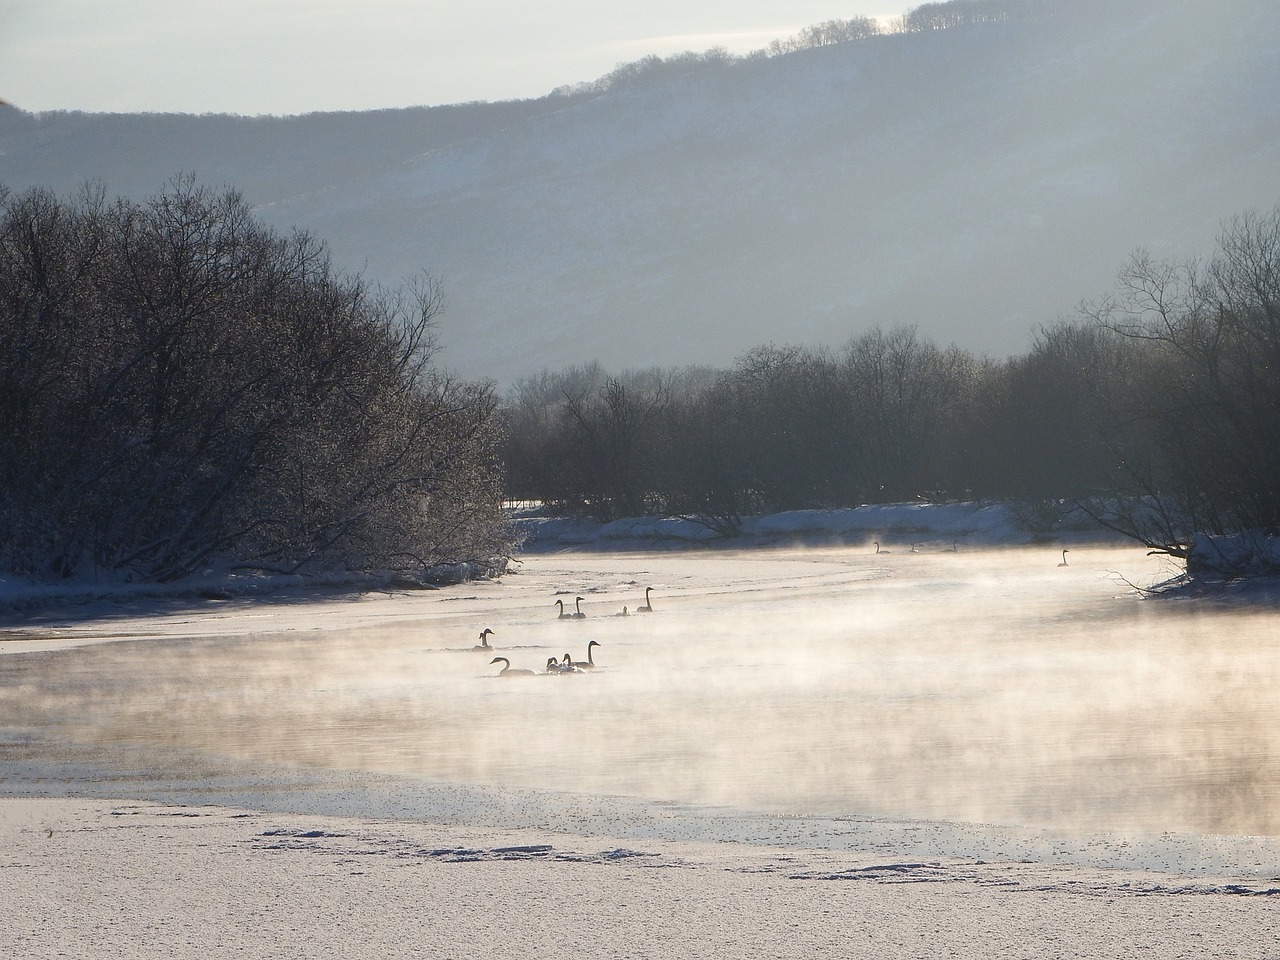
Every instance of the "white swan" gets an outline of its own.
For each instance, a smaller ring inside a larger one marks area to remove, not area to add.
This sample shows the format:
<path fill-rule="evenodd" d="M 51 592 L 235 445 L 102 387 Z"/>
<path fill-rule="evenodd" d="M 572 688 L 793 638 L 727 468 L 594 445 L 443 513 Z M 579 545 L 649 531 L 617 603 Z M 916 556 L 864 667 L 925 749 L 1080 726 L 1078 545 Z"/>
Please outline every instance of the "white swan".
<path fill-rule="evenodd" d="M 571 661 L 571 654 L 565 653 L 561 662 L 557 662 L 554 657 L 548 660 L 548 672 L 554 672 L 564 674 L 577 674 L 586 672 L 576 664 Z"/>
<path fill-rule="evenodd" d="M 558 619 L 573 619 L 574 615 L 566 612 L 564 609 L 563 600 L 558 599 L 554 602 L 559 608 Z"/>
<path fill-rule="evenodd" d="M 621 612 L 613 615 L 613 616 L 618 617 L 626 617 L 630 616 L 630 614 L 627 606 L 624 605 Z"/>
<path fill-rule="evenodd" d="M 579 596 L 575 598 L 575 613 L 571 615 L 573 619 L 585 619 L 587 615 L 580 610 L 580 603 L 583 598 Z"/>
<path fill-rule="evenodd" d="M 495 664 L 500 663 L 504 664 L 503 668 L 497 676 L 501 677 L 510 676 L 531 676 L 536 675 L 534 671 L 526 669 L 511 669 L 510 662 L 507 657 L 496 657 L 491 660 L 491 664 Z"/>
<path fill-rule="evenodd" d="M 492 635 L 496 635 L 491 629 L 486 628 L 479 634 L 480 644 L 473 646 L 472 651 L 490 651 L 494 649 L 488 642 L 488 636 Z"/>
<path fill-rule="evenodd" d="M 653 587 L 646 587 L 645 594 L 645 603 L 641 606 L 637 607 L 636 613 L 649 613 L 653 612 L 650 600 L 650 594 Z"/>

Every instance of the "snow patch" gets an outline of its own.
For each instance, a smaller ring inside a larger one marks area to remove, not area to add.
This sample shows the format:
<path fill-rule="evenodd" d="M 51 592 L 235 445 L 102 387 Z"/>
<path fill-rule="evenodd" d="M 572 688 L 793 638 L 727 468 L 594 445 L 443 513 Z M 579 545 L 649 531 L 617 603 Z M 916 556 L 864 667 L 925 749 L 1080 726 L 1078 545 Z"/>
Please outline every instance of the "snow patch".
<path fill-rule="evenodd" d="M 690 517 L 639 517 L 599 523 L 590 520 L 528 516 L 514 519 L 525 538 L 525 547 L 533 549 L 580 546 L 617 546 L 623 543 L 656 546 L 701 544 L 719 540 L 738 546 L 820 538 L 865 541 L 875 538 L 903 543 L 944 541 L 948 546 L 961 539 L 970 545 L 1011 545 L 1025 543 L 1033 539 L 1013 505 L 967 502 L 942 504 L 912 503 L 866 505 L 853 508 L 795 510 L 742 519 L 739 536 L 724 539 L 709 523 Z"/>

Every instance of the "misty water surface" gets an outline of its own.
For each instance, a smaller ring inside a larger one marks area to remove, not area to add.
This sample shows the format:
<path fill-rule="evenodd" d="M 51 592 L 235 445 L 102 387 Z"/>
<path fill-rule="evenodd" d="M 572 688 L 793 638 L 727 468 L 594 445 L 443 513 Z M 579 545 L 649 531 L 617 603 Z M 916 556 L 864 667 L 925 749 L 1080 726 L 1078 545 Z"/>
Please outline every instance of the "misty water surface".
<path fill-rule="evenodd" d="M 1073 548 L 1066 568 L 1054 548 L 980 551 L 930 544 L 874 556 L 869 548 L 532 556 L 504 580 L 394 598 L 366 598 L 258 615 L 251 606 L 210 604 L 222 636 L 146 639 L 0 658 L 0 759 L 89 760 L 120 771 L 189 778 L 230 763 L 269 774 L 295 768 L 406 774 L 456 783 L 684 801 L 777 813 L 890 816 L 1089 829 L 1133 829 L 1246 834 L 1280 834 L 1280 633 L 1267 611 L 1208 609 L 1188 602 L 1139 601 L 1129 583 L 1148 585 L 1172 572 L 1162 561 L 1132 549 Z M 498 678 L 489 653 L 471 651 L 483 626 L 496 631 L 491 643 L 518 668 L 542 670 L 549 656 L 584 659 L 591 639 L 600 668 L 586 675 Z M 557 621 L 554 600 L 581 597 L 583 621 Z M 645 586 L 654 586 L 652 615 L 613 616 L 643 603 Z M 201 633 L 199 615 L 170 631 Z"/>

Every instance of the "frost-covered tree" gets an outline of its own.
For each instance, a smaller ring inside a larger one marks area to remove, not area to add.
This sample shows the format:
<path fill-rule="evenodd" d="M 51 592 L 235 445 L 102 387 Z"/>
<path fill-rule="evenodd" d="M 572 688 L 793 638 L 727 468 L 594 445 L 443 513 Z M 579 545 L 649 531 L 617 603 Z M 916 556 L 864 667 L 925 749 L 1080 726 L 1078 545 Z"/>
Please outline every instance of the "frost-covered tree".
<path fill-rule="evenodd" d="M 101 191 L 87 190 L 70 202 L 42 190 L 0 199 L 0 564 L 7 570 L 68 576 L 96 572 L 160 580 L 180 579 L 210 564 L 244 563 L 292 571 L 316 565 L 420 571 L 442 561 L 482 559 L 505 553 L 511 544 L 500 514 L 496 406 L 489 387 L 452 381 L 433 368 L 431 328 L 441 304 L 439 289 L 427 279 L 390 293 L 334 271 L 324 245 L 303 232 L 283 236 L 258 224 L 235 191 L 213 191 L 183 177 L 146 203 L 107 200 Z"/>
<path fill-rule="evenodd" d="M 881 30 L 876 20 L 866 17 L 856 17 L 846 20 L 829 20 L 806 27 L 790 38 L 772 41 L 766 51 L 771 57 L 802 50 L 861 40 L 881 35 Z"/>

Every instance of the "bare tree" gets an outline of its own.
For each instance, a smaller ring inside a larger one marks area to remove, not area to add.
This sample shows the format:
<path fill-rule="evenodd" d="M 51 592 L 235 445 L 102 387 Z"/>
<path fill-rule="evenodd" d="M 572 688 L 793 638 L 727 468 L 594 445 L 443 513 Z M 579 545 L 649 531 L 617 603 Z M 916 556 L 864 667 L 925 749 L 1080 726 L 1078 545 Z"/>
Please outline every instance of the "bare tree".
<path fill-rule="evenodd" d="M 1142 540 L 1181 556 L 1193 532 L 1218 534 L 1252 530 L 1268 536 L 1280 531 L 1280 327 L 1280 206 L 1266 214 L 1246 213 L 1225 223 L 1215 255 L 1207 262 L 1172 263 L 1138 252 L 1122 273 L 1118 293 L 1087 311 L 1092 320 L 1141 347 L 1143 367 L 1127 400 L 1135 418 L 1150 431 L 1151 445 L 1145 456 L 1125 465 L 1136 488 L 1158 505 L 1153 523 L 1149 515 L 1116 519 Z"/>
<path fill-rule="evenodd" d="M 490 387 L 454 383 L 433 371 L 431 329 L 442 303 L 438 286 L 426 280 L 389 294 L 333 271 L 323 244 L 301 232 L 285 237 L 259 226 L 234 191 L 211 191 L 183 177 L 146 204 L 106 203 L 99 190 L 66 205 L 42 192 L 8 200 L 0 214 L 0 348 L 0 419 L 8 429 L 8 445 L 0 451 L 0 537 L 10 569 L 74 574 L 89 569 L 162 580 L 181 578 L 212 562 L 268 563 L 294 571 L 311 564 L 420 570 L 442 560 L 482 558 L 511 546 L 500 516 L 496 410 Z"/>

